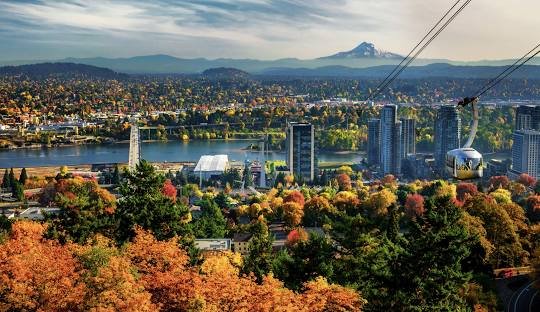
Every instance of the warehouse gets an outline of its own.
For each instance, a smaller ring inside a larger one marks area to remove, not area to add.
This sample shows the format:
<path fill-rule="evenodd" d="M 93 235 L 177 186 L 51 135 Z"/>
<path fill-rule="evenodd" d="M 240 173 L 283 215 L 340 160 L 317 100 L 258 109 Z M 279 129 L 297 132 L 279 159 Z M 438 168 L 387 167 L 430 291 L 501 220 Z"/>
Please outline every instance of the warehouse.
<path fill-rule="evenodd" d="M 195 175 L 207 180 L 213 178 L 221 176 L 228 168 L 229 164 L 228 157 L 227 155 L 204 155 L 200 157 L 200 158 L 194 170 Z"/>

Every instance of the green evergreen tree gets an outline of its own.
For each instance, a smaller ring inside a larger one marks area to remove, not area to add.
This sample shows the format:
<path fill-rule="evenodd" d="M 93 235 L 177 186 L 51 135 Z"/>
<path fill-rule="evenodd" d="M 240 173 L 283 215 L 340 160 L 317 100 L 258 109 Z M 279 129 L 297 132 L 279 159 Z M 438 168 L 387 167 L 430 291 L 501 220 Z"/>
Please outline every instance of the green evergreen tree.
<path fill-rule="evenodd" d="M 246 163 L 244 167 L 243 175 L 243 179 L 245 184 L 245 187 L 253 186 L 253 177 L 252 172 L 250 166 Z"/>
<path fill-rule="evenodd" d="M 463 270 L 462 265 L 470 255 L 470 248 L 476 244 L 476 238 L 470 235 L 460 221 L 462 217 L 462 211 L 454 205 L 449 197 L 444 197 L 427 201 L 425 217 L 415 219 L 409 232 L 405 235 L 406 245 L 406 251 L 399 259 L 400 265 L 394 273 L 395 292 L 393 297 L 391 310 L 400 311 L 467 311 L 467 304 L 459 293 L 471 278 L 471 273 Z"/>
<path fill-rule="evenodd" d="M 24 168 L 22 168 L 19 179 L 19 181 L 23 186 L 25 185 L 28 178 L 26 169 Z"/>
<path fill-rule="evenodd" d="M 195 237 L 200 238 L 224 238 L 227 231 L 226 224 L 226 220 L 223 215 L 219 206 L 217 205 L 215 200 L 207 196 L 206 196 L 201 200 L 196 203 L 201 207 L 201 216 L 193 222 L 193 229 Z"/>
<path fill-rule="evenodd" d="M 13 168 L 10 168 L 9 177 L 10 186 L 14 186 L 12 185 L 16 183 L 14 182 L 18 182 L 17 181 L 14 174 Z"/>
<path fill-rule="evenodd" d="M 177 235 L 188 241 L 192 238 L 190 226 L 186 223 L 189 219 L 189 209 L 178 201 L 174 201 L 162 193 L 162 189 L 165 179 L 163 175 L 158 174 L 152 165 L 145 160 L 141 160 L 134 171 L 125 171 L 123 174 L 124 178 L 120 186 L 120 193 L 122 197 L 118 204 L 117 210 L 115 214 L 117 218 L 117 233 L 119 242 L 124 242 L 130 239 L 134 236 L 134 229 L 137 225 L 152 232 L 157 239 L 162 240 L 169 239 Z"/>
<path fill-rule="evenodd" d="M 11 187 L 10 183 L 9 174 L 7 169 L 5 169 L 5 170 L 2 182 L 2 188 L 6 188 L 7 189 Z"/>
<path fill-rule="evenodd" d="M 334 252 L 334 248 L 328 238 L 323 235 L 317 234 L 311 234 L 308 241 L 299 241 L 287 251 L 281 251 L 273 262 L 273 272 L 280 280 L 284 282 L 287 287 L 294 290 L 300 290 L 304 283 L 319 276 L 323 276 L 329 280 L 333 280 L 334 271 L 333 264 Z"/>
<path fill-rule="evenodd" d="M 273 256 L 272 255 L 272 246 L 273 238 L 269 233 L 267 225 L 263 221 L 259 221 L 253 225 L 252 231 L 253 235 L 248 247 L 249 251 L 247 256 L 245 259 L 242 271 L 246 274 L 253 272 L 259 282 L 261 282 L 263 277 L 267 275 L 272 269 Z"/>
<path fill-rule="evenodd" d="M 118 164 L 115 164 L 114 170 L 112 176 L 111 183 L 115 185 L 118 185 L 120 182 L 120 174 Z"/>
<path fill-rule="evenodd" d="M 21 183 L 16 180 L 12 183 L 11 187 L 12 191 L 12 197 L 16 198 L 19 201 L 23 201 L 25 197 L 24 194 L 24 189 Z"/>

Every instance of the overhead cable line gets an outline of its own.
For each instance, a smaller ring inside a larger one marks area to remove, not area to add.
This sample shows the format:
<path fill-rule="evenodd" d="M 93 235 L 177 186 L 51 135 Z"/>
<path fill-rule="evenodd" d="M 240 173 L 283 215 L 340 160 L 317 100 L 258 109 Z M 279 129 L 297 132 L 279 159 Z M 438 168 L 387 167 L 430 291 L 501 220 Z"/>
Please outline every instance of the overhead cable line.
<path fill-rule="evenodd" d="M 416 45 L 401 61 L 398 65 L 394 67 L 392 71 L 387 75 L 383 81 L 379 83 L 379 85 L 375 88 L 375 92 L 385 83 L 412 54 L 426 39 L 435 29 L 450 13 L 459 3 L 459 2 L 463 0 L 457 0 L 451 8 L 446 11 L 442 18 L 437 21 L 437 22 Z M 365 100 L 369 100 L 374 93 L 370 93 L 369 97 Z"/>
<path fill-rule="evenodd" d="M 447 17 L 455 8 L 462 0 L 458 0 L 443 16 L 430 30 L 424 37 L 394 69 L 377 87 L 375 91 L 370 94 L 366 100 L 367 101 L 377 96 L 391 83 L 396 79 L 399 75 L 411 62 L 415 60 L 422 51 L 445 29 L 461 12 L 472 0 L 466 0 L 452 15 L 429 39 L 411 58 L 411 55 L 425 40 Z M 403 65 L 404 61 L 406 63 Z"/>
<path fill-rule="evenodd" d="M 489 81 L 485 84 L 476 92 L 474 97 L 479 97 L 484 94 L 503 80 L 515 71 L 521 67 L 537 55 L 540 54 L 540 42 L 532 49 L 511 65 L 509 66 L 502 72 L 497 76 Z M 532 52 L 536 51 L 535 53 Z M 532 55 L 529 54 L 533 53 Z"/>

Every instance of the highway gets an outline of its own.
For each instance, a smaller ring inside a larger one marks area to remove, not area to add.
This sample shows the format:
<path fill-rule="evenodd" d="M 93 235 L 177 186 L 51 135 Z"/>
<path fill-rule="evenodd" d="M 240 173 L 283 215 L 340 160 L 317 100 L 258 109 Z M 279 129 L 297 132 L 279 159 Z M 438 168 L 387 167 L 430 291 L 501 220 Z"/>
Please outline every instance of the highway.
<path fill-rule="evenodd" d="M 540 290 L 533 287 L 534 281 L 528 283 L 521 288 L 513 294 L 507 307 L 505 312 L 536 312 L 540 311 Z"/>

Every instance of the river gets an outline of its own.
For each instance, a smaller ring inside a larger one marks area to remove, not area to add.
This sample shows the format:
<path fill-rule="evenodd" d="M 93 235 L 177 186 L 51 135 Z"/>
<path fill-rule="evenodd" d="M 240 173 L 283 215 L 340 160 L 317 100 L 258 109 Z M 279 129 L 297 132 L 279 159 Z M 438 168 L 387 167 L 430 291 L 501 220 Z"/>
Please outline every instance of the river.
<path fill-rule="evenodd" d="M 0 168 L 72 165 L 107 163 L 125 163 L 128 159 L 129 143 L 120 143 L 118 144 L 65 146 L 46 148 L 28 148 L 5 150 L 0 150 Z M 201 155 L 216 154 L 228 154 L 231 161 L 242 161 L 246 159 L 254 160 L 259 158 L 259 153 L 243 149 L 251 143 L 257 144 L 257 140 L 231 140 L 227 141 L 219 140 L 212 141 L 191 141 L 145 142 L 141 144 L 141 157 L 152 162 L 196 162 Z M 317 156 L 320 162 L 350 162 L 357 163 L 361 161 L 362 157 L 359 153 L 347 153 L 319 152 Z M 266 160 L 285 160 L 285 152 L 269 152 Z"/>

